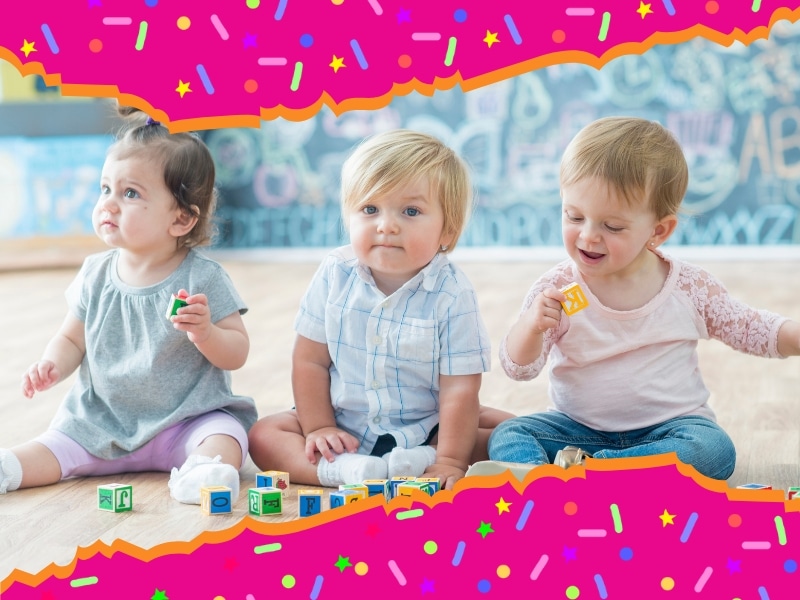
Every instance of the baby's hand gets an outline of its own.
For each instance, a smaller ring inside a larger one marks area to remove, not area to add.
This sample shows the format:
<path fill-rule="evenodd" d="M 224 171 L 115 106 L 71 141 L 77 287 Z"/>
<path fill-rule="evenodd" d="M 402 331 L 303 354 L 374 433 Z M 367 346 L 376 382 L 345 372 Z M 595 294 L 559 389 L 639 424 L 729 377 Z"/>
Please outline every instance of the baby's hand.
<path fill-rule="evenodd" d="M 560 320 L 563 308 L 561 302 L 566 301 L 566 296 L 559 290 L 555 288 L 547 288 L 536 297 L 526 313 L 529 324 L 533 331 L 540 334 L 557 326 Z"/>
<path fill-rule="evenodd" d="M 341 454 L 345 452 L 355 452 L 359 445 L 358 441 L 350 434 L 336 427 L 323 427 L 307 434 L 305 449 L 306 455 L 311 464 L 316 464 L 316 453 L 318 452 L 329 462 L 333 462 L 336 454 Z"/>
<path fill-rule="evenodd" d="M 442 489 L 452 489 L 455 482 L 465 476 L 465 471 L 457 467 L 451 465 L 439 463 L 434 463 L 433 465 L 429 466 L 423 474 L 422 477 L 435 477 L 440 479 Z"/>
<path fill-rule="evenodd" d="M 46 360 L 41 360 L 31 365 L 24 374 L 22 380 L 22 392 L 28 398 L 32 398 L 37 391 L 41 392 L 55 385 L 60 380 L 60 374 L 56 366 L 52 361 Z"/>
<path fill-rule="evenodd" d="M 212 326 L 209 307 L 207 298 L 205 294 L 196 294 L 184 298 L 188 305 L 178 309 L 177 314 L 170 318 L 175 328 L 180 331 L 185 331 L 190 341 L 195 344 L 201 344 L 209 338 L 212 330 Z M 179 290 L 178 297 L 182 294 L 186 294 L 186 290 Z"/>

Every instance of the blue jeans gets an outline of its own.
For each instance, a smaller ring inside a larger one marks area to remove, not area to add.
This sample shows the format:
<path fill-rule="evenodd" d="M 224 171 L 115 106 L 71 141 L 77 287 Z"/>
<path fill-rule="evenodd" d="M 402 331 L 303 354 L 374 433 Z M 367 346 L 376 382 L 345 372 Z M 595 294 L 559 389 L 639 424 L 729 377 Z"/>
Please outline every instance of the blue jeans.
<path fill-rule="evenodd" d="M 488 449 L 490 460 L 535 464 L 548 464 L 552 462 L 557 452 L 567 446 L 576 446 L 589 453 L 596 458 L 613 458 L 646 456 L 674 452 L 682 462 L 692 465 L 702 474 L 715 479 L 725 480 L 732 474 L 735 464 L 735 448 L 729 436 L 715 423 L 707 418 L 696 416 L 678 417 L 650 427 L 624 432 L 608 432 L 596 431 L 577 422 L 561 412 L 547 412 L 513 418 L 498 425 L 490 437 Z"/>

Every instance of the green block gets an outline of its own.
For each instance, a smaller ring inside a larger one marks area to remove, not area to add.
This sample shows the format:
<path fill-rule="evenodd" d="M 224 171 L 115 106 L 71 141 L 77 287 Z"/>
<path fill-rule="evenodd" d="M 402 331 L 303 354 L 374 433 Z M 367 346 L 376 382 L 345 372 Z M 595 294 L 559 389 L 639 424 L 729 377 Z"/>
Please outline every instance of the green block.
<path fill-rule="evenodd" d="M 98 509 L 116 513 L 121 512 L 132 511 L 133 502 L 132 491 L 132 486 L 118 483 L 102 485 L 97 486 L 98 492 Z"/>
<path fill-rule="evenodd" d="M 258 488 L 250 488 L 248 492 L 248 497 L 249 513 L 255 515 L 261 516 L 271 514 L 282 514 L 282 494 L 280 488 L 270 487 L 260 487 Z"/>

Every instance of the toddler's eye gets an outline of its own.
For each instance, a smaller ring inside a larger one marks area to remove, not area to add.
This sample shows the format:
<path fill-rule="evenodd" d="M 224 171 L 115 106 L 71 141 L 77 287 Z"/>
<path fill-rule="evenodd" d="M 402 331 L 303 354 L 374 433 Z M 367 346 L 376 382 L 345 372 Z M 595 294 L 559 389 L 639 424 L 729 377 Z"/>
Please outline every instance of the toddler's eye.
<path fill-rule="evenodd" d="M 412 217 L 416 216 L 420 213 L 419 209 L 413 207 L 409 207 L 404 211 L 407 215 L 408 216 Z"/>
<path fill-rule="evenodd" d="M 362 212 L 365 214 L 370 215 L 374 214 L 377 212 L 377 208 L 375 206 L 371 205 L 367 205 L 362 208 Z"/>
<path fill-rule="evenodd" d="M 104 194 L 108 194 L 110 193 L 110 189 L 109 186 L 105 185 L 101 185 L 101 193 Z"/>
<path fill-rule="evenodd" d="M 618 233 L 622 231 L 624 229 L 621 227 L 615 227 L 608 225 L 606 225 L 607 230 L 612 233 Z"/>
<path fill-rule="evenodd" d="M 127 189 L 124 193 L 124 197 L 131 199 L 138 198 L 139 196 L 138 192 L 132 189 Z"/>

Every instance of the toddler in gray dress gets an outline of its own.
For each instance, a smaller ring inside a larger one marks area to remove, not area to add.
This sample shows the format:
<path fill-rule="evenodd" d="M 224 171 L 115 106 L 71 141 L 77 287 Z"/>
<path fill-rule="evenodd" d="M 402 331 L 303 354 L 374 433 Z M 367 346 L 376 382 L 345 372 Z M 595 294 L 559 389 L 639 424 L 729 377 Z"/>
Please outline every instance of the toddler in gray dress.
<path fill-rule="evenodd" d="M 133 109 L 119 109 L 129 124 L 110 148 L 102 171 L 99 199 L 92 213 L 94 231 L 112 249 L 88 257 L 67 291 L 68 315 L 40 358 L 23 375 L 22 392 L 27 397 L 49 388 L 78 369 L 77 377 L 47 431 L 33 440 L 0 452 L 0 493 L 50 484 L 69 477 L 141 471 L 171 471 L 169 486 L 173 499 L 199 505 L 201 486 L 226 485 L 238 497 L 240 468 L 248 452 L 247 432 L 257 418 L 253 399 L 232 394 L 229 372 L 244 365 L 249 349 L 249 339 L 241 316 L 247 309 L 222 266 L 197 252 L 196 247 L 209 242 L 216 198 L 214 163 L 207 148 L 197 136 L 187 133 L 170 134 L 166 127 Z M 165 319 L 171 296 L 183 292 L 187 304 Z"/>

